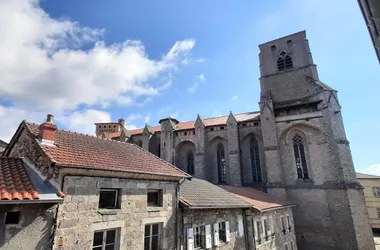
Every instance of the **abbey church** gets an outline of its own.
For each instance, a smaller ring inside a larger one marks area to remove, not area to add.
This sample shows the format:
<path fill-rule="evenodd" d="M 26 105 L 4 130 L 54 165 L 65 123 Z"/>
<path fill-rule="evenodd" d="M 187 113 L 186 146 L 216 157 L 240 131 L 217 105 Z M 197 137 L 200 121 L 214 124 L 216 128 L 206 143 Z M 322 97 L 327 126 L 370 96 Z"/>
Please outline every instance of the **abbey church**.
<path fill-rule="evenodd" d="M 96 135 L 115 140 L 134 143 L 193 176 L 219 185 L 246 186 L 257 188 L 275 196 L 287 199 L 296 205 L 293 211 L 298 246 L 302 249 L 340 249 L 371 249 L 372 239 L 362 188 L 357 182 L 348 140 L 346 136 L 337 92 L 319 79 L 317 67 L 314 63 L 305 31 L 259 45 L 260 77 L 261 96 L 259 102 L 260 110 L 238 114 L 231 113 L 218 118 L 204 118 L 198 115 L 194 121 L 181 122 L 170 117 L 160 119 L 158 127 L 148 125 L 140 129 L 130 130 L 124 129 L 124 119 L 110 123 L 96 123 Z"/>

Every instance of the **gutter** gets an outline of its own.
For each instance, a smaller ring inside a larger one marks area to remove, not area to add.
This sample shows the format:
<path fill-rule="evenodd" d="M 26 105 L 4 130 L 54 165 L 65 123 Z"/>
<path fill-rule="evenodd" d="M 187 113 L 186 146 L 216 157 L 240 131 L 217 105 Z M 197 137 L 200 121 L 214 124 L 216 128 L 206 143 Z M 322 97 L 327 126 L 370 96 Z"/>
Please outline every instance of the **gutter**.
<path fill-rule="evenodd" d="M 63 203 L 63 198 L 59 198 L 55 199 L 47 199 L 41 200 L 37 199 L 33 200 L 0 200 L 0 205 L 11 204 L 38 204 L 55 203 Z"/>

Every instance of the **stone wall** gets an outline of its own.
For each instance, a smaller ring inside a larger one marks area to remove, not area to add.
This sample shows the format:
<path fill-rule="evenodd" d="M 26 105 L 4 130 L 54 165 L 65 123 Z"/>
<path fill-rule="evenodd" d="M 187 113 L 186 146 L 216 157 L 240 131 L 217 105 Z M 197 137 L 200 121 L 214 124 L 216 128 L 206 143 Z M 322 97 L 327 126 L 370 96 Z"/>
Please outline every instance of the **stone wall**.
<path fill-rule="evenodd" d="M 54 249 L 88 249 L 92 248 L 94 231 L 109 229 L 118 229 L 120 234 L 119 244 L 121 249 L 143 249 L 144 245 L 144 228 L 146 224 L 157 223 L 162 223 L 161 238 L 161 249 L 174 249 L 176 243 L 175 238 L 176 192 L 177 182 L 169 182 L 149 181 L 115 178 L 88 177 L 74 176 L 67 176 L 64 178 L 63 191 L 66 195 L 64 199 L 64 203 L 59 207 Z M 118 189 L 120 194 L 120 205 L 118 209 L 98 209 L 99 197 L 100 188 L 109 188 Z M 147 189 L 155 189 L 162 190 L 163 196 L 163 207 L 147 207 Z"/>
<path fill-rule="evenodd" d="M 263 236 L 261 239 L 260 244 L 258 244 L 258 240 L 255 240 L 256 249 L 261 250 L 270 250 L 285 249 L 285 244 L 293 244 L 293 250 L 297 250 L 295 231 L 295 226 L 294 228 L 292 209 L 290 208 L 282 208 L 274 210 L 267 211 L 253 217 L 253 226 L 257 220 L 261 220 L 264 218 L 272 218 L 272 224 L 273 228 L 272 229 L 274 234 L 266 239 Z M 286 223 L 285 234 L 282 227 L 281 217 L 284 217 Z M 289 228 L 289 224 L 287 224 L 287 217 L 285 216 L 290 216 L 290 230 Z"/>
<path fill-rule="evenodd" d="M 213 224 L 225 221 L 229 221 L 230 229 L 230 241 L 227 243 L 222 243 L 218 246 L 214 246 L 214 242 L 213 233 L 212 234 L 212 239 L 211 241 L 213 246 L 212 249 L 229 250 L 233 249 L 236 250 L 246 250 L 245 236 L 246 232 L 244 232 L 244 236 L 240 237 L 238 234 L 238 221 L 243 219 L 243 209 L 183 209 L 182 212 L 182 234 L 181 236 L 182 248 L 186 250 L 187 248 L 187 228 L 193 228 L 196 226 L 211 225 L 211 233 L 213 230 Z"/>
<path fill-rule="evenodd" d="M 51 249 L 51 237 L 53 234 L 55 217 L 57 205 L 51 204 L 27 204 L 23 205 L 0 205 L 0 221 L 2 222 L 0 228 L 0 249 L 5 250 L 27 250 L 31 249 L 46 250 Z M 20 219 L 19 224 L 4 225 L 5 217 L 7 211 L 20 211 Z"/>

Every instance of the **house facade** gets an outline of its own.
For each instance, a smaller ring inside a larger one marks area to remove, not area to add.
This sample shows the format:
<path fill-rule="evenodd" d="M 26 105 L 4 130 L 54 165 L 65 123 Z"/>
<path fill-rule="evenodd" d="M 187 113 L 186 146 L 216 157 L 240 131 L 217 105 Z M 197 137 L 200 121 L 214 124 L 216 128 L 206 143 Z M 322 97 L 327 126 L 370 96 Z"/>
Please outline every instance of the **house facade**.
<path fill-rule="evenodd" d="M 361 173 L 357 173 L 357 178 L 360 183 L 364 188 L 364 193 L 366 205 L 368 212 L 370 223 L 373 230 L 374 231 L 380 231 L 380 176 L 365 174 Z"/>
<path fill-rule="evenodd" d="M 124 129 L 123 122 L 95 124 L 97 136 L 135 143 L 197 178 L 204 179 L 215 184 L 246 186 L 260 188 L 275 196 L 285 198 L 297 206 L 294 210 L 294 217 L 298 246 L 302 249 L 346 249 L 374 249 L 374 245 L 362 188 L 356 178 L 348 140 L 345 133 L 341 109 L 337 92 L 319 79 L 317 67 L 314 63 L 305 30 L 259 45 L 260 77 L 261 96 L 259 102 L 260 110 L 241 114 L 232 114 L 216 118 L 204 119 L 198 115 L 194 121 L 180 122 L 173 118 L 162 118 L 159 126 L 146 126 L 140 129 L 132 130 Z"/>

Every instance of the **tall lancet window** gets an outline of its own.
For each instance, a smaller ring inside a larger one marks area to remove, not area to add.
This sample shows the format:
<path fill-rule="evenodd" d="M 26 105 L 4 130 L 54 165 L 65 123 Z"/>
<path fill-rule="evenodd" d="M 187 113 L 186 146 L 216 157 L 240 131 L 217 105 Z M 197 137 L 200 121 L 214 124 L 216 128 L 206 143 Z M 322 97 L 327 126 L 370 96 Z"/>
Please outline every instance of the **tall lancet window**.
<path fill-rule="evenodd" d="M 308 172 L 306 159 L 305 155 L 304 142 L 303 138 L 300 135 L 296 134 L 293 138 L 293 145 L 295 158 L 297 171 L 298 178 L 303 179 L 309 179 L 309 175 Z"/>
<path fill-rule="evenodd" d="M 258 144 L 255 138 L 252 135 L 250 142 L 250 151 L 251 163 L 253 179 L 254 182 L 261 182 L 262 180 L 261 170 L 260 161 L 260 157 Z"/>
<path fill-rule="evenodd" d="M 192 151 L 190 149 L 187 154 L 187 168 L 188 174 L 193 175 L 194 175 L 194 155 Z"/>
<path fill-rule="evenodd" d="M 217 156 L 218 174 L 218 179 L 219 183 L 226 183 L 226 169 L 225 154 L 224 147 L 222 143 L 219 143 L 217 146 Z"/>

